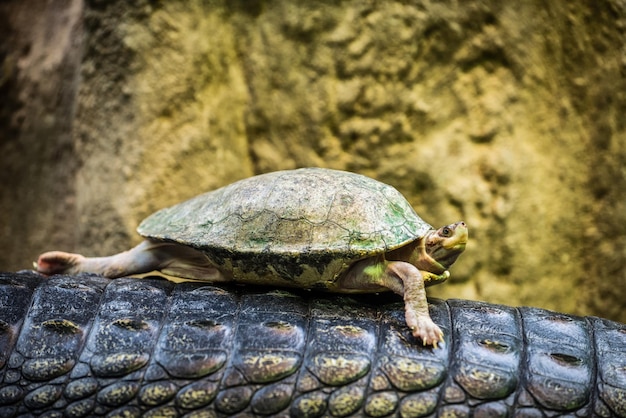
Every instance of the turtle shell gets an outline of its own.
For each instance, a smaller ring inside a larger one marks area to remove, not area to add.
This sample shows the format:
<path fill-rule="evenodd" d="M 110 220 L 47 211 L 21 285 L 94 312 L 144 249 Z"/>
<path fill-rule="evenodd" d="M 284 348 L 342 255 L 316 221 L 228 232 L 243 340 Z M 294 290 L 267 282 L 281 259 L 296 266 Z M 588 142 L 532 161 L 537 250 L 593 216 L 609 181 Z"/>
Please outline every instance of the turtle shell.
<path fill-rule="evenodd" d="M 157 212 L 144 220 L 137 229 L 140 234 L 148 238 L 179 243 L 203 251 L 213 263 L 242 281 L 267 283 L 263 277 L 279 275 L 281 279 L 294 285 L 310 287 L 326 287 L 354 261 L 396 249 L 423 236 L 432 227 L 420 218 L 402 195 L 393 187 L 359 174 L 322 168 L 306 168 L 294 170 L 273 172 L 245 179 Z"/>

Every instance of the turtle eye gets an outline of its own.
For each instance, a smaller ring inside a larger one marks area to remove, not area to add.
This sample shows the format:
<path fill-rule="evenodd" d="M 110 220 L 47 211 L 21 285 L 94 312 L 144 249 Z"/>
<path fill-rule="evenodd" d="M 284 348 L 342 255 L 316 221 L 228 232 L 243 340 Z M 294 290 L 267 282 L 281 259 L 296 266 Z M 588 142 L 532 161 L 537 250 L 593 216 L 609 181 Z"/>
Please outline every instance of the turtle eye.
<path fill-rule="evenodd" d="M 442 231 L 441 235 L 444 237 L 449 237 L 451 235 L 451 231 L 448 227 L 444 227 L 443 229 L 442 227 Z"/>

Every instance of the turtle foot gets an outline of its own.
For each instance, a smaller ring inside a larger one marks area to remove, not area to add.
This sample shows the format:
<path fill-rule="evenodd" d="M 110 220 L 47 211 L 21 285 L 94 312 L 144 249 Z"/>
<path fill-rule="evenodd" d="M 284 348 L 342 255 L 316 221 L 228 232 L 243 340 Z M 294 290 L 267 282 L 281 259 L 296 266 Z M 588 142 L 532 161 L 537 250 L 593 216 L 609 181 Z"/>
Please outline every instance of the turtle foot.
<path fill-rule="evenodd" d="M 439 327 L 428 316 L 408 315 L 406 317 L 407 324 L 411 330 L 414 337 L 421 339 L 424 346 L 432 346 L 436 349 L 439 342 L 443 342 L 443 333 Z"/>
<path fill-rule="evenodd" d="M 51 251 L 40 255 L 35 265 L 37 272 L 48 276 L 56 274 L 74 274 L 80 272 L 80 268 L 79 267 L 84 258 L 82 255 L 58 251 Z"/>

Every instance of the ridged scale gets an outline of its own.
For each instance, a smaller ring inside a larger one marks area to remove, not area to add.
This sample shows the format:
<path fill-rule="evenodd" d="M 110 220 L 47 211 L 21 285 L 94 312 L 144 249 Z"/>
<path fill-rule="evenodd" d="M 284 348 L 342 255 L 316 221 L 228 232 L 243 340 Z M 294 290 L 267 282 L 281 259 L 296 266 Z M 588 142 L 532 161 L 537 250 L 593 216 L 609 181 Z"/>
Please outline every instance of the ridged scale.
<path fill-rule="evenodd" d="M 320 416 L 509 416 L 542 417 L 565 416 L 626 417 L 626 325 L 597 318 L 581 318 L 533 308 L 517 308 L 459 300 L 431 300 L 431 317 L 444 330 L 445 342 L 437 349 L 420 346 L 406 327 L 402 302 L 383 296 L 384 304 L 374 304 L 372 298 L 352 298 L 249 288 L 220 288 L 198 283 L 175 284 L 159 279 L 120 279 L 111 281 L 95 276 L 41 278 L 33 273 L 0 274 L 0 416 L 156 416 L 215 417 L 237 415 L 313 417 Z"/>

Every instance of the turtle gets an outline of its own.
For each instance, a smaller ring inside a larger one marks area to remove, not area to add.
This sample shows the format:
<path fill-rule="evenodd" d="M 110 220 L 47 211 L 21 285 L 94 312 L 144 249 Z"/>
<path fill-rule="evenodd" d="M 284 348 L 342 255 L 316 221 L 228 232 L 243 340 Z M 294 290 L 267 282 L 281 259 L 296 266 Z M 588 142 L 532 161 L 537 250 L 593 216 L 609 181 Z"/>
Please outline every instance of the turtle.
<path fill-rule="evenodd" d="M 267 173 L 247 178 L 154 213 L 141 222 L 136 231 L 145 239 L 133 249 L 107 257 L 85 257 L 79 254 L 53 251 L 40 255 L 34 267 L 43 275 L 93 273 L 113 278 L 158 271 L 166 275 L 185 279 L 212 282 L 231 282 L 322 290 L 341 293 L 373 293 L 392 291 L 404 297 L 405 320 L 413 335 L 427 345 L 437 346 L 444 334 L 429 316 L 425 287 L 446 281 L 450 275 L 448 269 L 465 249 L 468 238 L 468 227 L 461 221 L 436 229 L 419 217 L 407 200 L 394 187 L 360 174 L 325 168 L 302 168 Z"/>

